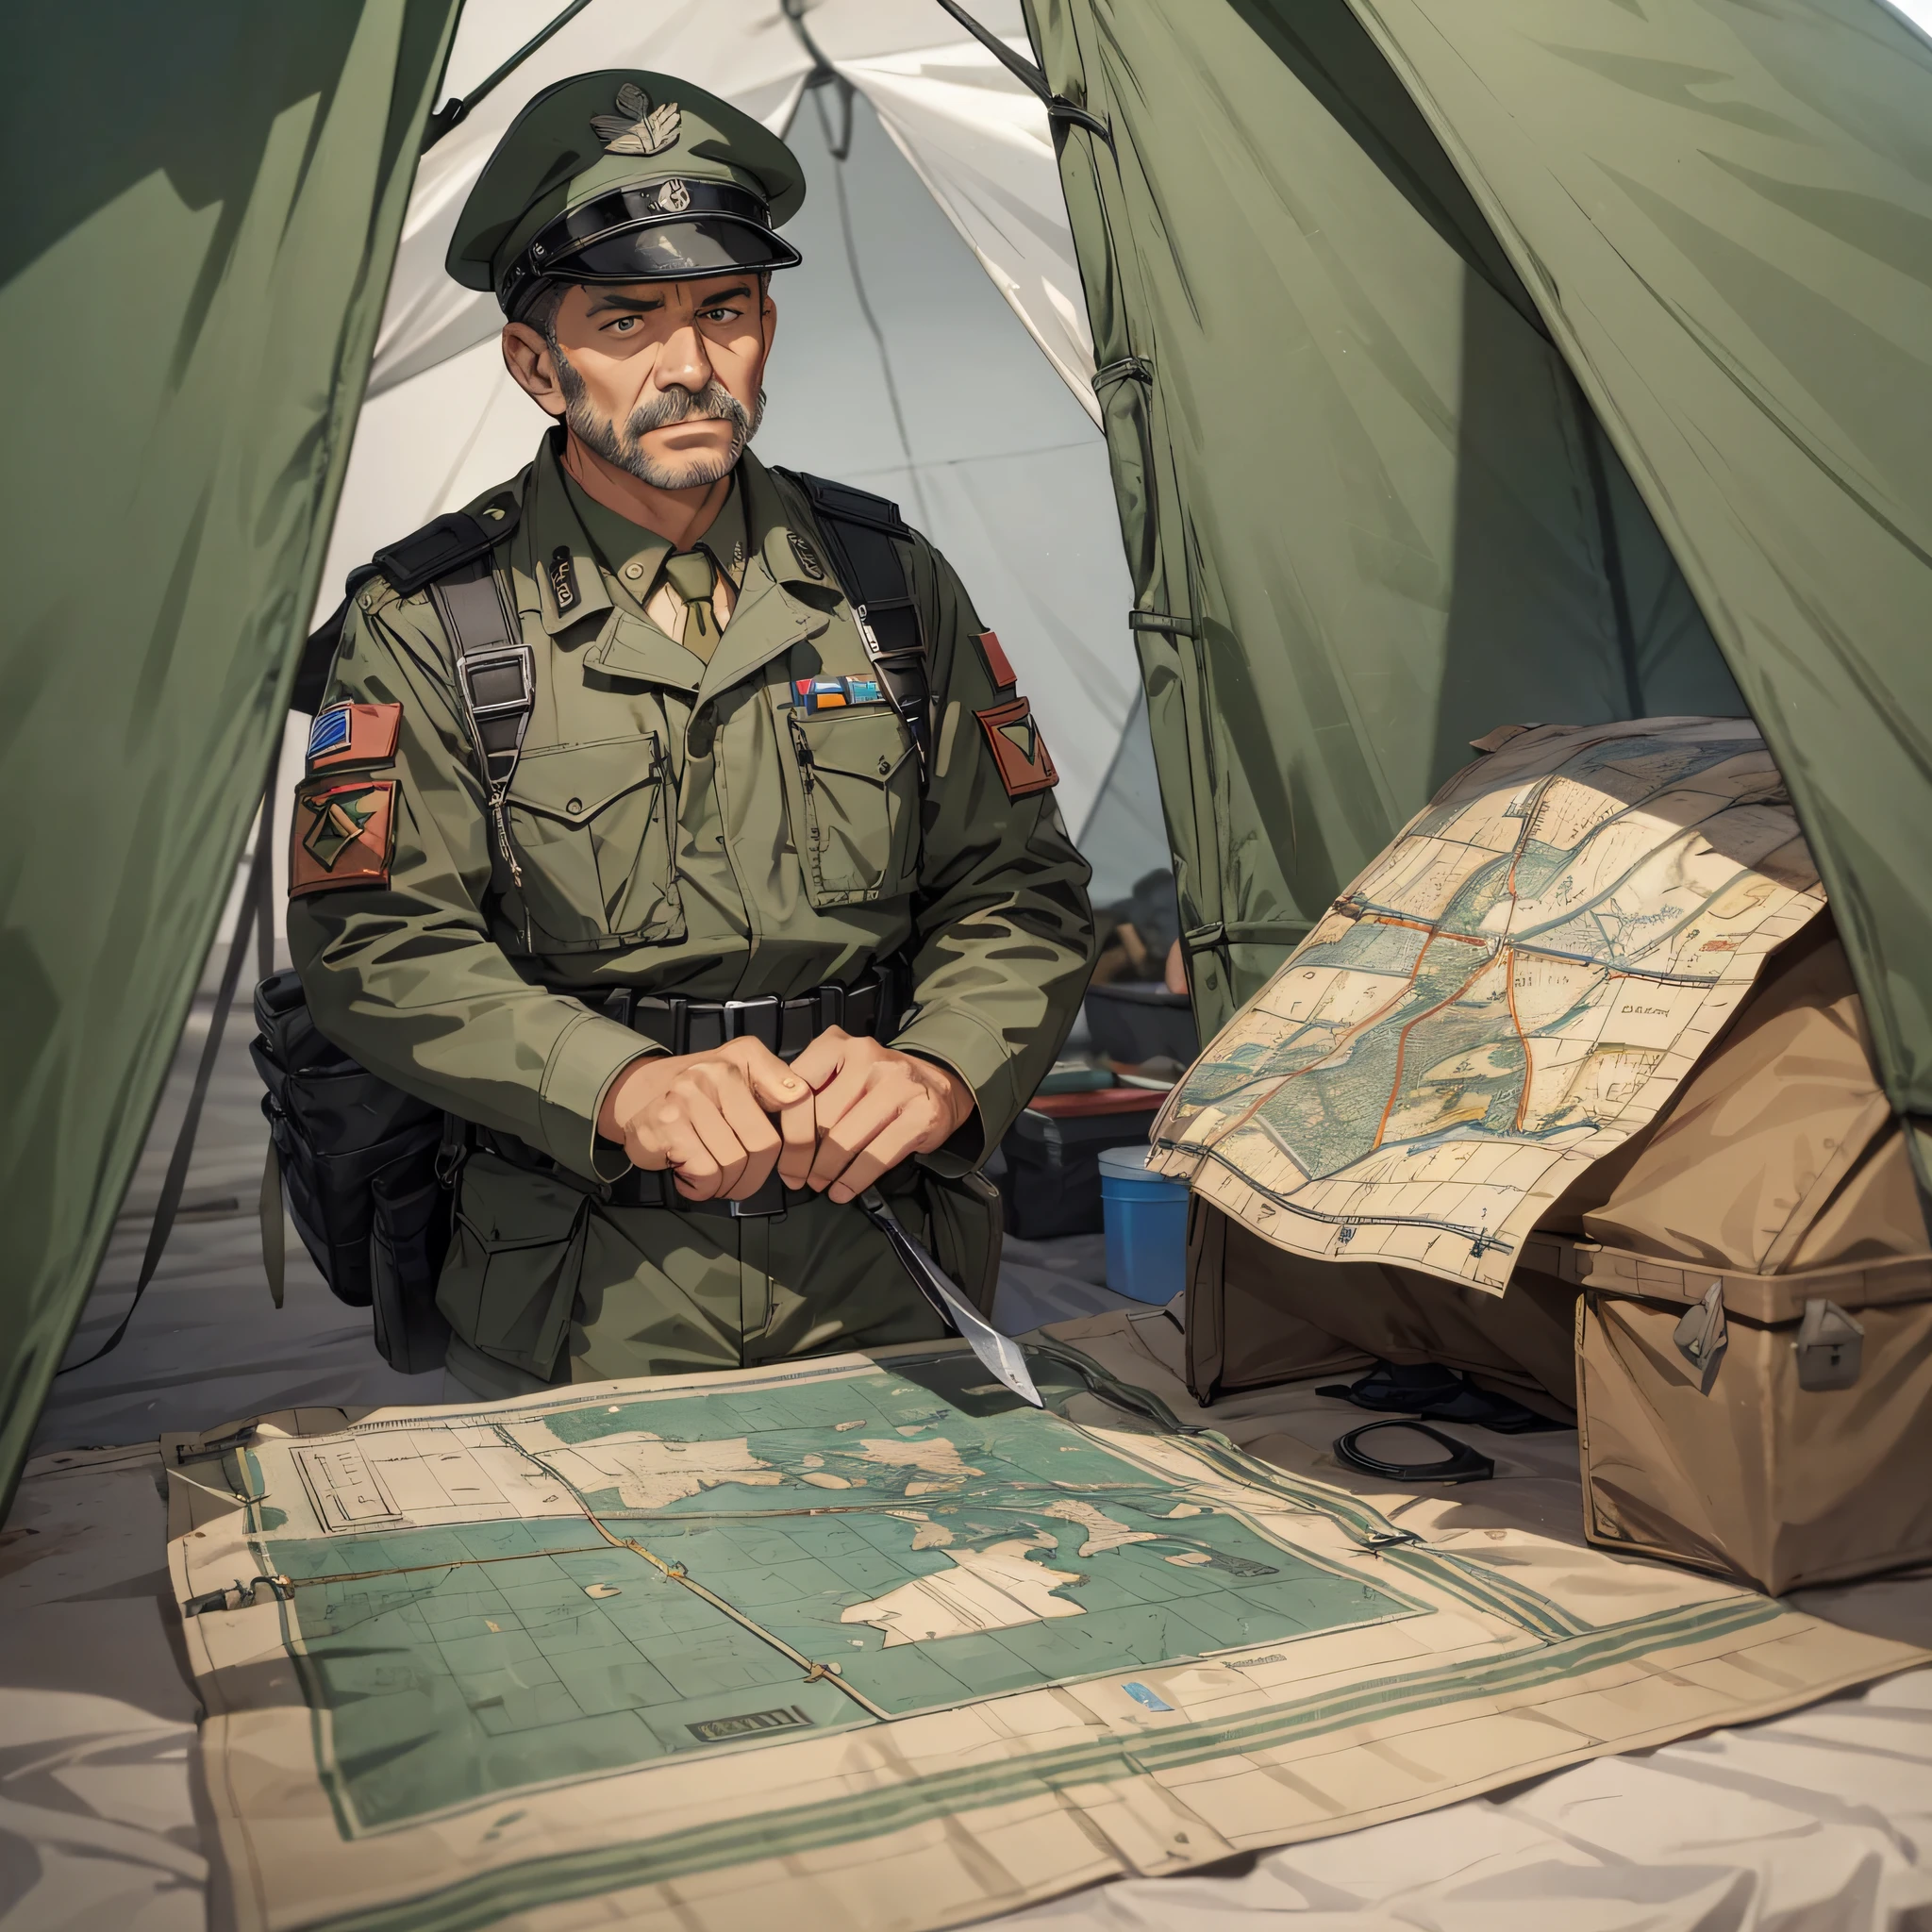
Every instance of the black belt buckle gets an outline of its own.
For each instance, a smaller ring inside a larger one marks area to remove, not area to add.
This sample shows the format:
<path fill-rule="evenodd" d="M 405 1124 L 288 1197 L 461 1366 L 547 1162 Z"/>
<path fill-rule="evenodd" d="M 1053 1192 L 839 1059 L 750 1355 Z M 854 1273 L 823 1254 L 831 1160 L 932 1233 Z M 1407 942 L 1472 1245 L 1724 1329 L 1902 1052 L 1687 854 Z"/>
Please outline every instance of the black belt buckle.
<path fill-rule="evenodd" d="M 722 1004 L 723 1039 L 726 1041 L 741 1037 L 757 1039 L 775 1055 L 780 1044 L 781 1001 L 776 995 L 747 1000 L 727 1000 Z"/>

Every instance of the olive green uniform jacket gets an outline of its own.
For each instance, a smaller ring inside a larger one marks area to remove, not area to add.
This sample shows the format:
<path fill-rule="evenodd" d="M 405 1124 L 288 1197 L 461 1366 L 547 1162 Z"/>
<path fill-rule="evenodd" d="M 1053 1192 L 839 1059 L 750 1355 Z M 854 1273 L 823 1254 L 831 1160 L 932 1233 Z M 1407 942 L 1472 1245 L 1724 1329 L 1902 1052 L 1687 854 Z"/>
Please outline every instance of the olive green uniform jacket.
<path fill-rule="evenodd" d="M 959 580 L 922 538 L 900 546 L 930 644 L 934 729 L 927 778 L 900 719 L 884 704 L 807 715 L 793 705 L 796 678 L 874 675 L 803 492 L 745 455 L 728 508 L 743 523 L 737 604 L 708 664 L 642 614 L 664 542 L 575 496 L 554 431 L 529 469 L 471 511 L 513 525 L 493 557 L 536 657 L 535 705 L 506 811 L 520 886 L 501 847 L 457 693 L 450 645 L 430 598 L 368 581 L 354 599 L 327 695 L 382 708 L 366 749 L 391 757 L 311 766 L 296 795 L 290 940 L 316 1023 L 340 1046 L 397 1087 L 549 1156 L 558 1172 L 541 1175 L 478 1150 L 465 1163 L 440 1302 L 455 1331 L 450 1367 L 478 1392 L 511 1392 L 544 1381 L 678 1372 L 934 1335 L 938 1324 L 858 1209 L 817 1198 L 775 1221 L 613 1207 L 598 1196 L 628 1163 L 593 1127 L 605 1091 L 649 1042 L 598 1009 L 614 988 L 717 999 L 797 995 L 898 956 L 908 973 L 911 1007 L 892 1043 L 955 1070 L 975 1095 L 977 1117 L 925 1165 L 940 1174 L 965 1173 L 990 1154 L 1059 1049 L 1083 992 L 1093 941 L 1085 866 L 1068 839 L 1028 721 L 994 743 L 1012 705 Z"/>

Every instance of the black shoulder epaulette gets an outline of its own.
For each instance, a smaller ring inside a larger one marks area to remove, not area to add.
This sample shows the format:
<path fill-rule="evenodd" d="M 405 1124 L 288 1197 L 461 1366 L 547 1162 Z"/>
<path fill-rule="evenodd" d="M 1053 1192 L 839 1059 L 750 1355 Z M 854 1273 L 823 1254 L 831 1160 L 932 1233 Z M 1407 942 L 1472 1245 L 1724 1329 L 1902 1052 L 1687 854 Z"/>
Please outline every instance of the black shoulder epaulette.
<path fill-rule="evenodd" d="M 867 650 L 918 749 L 923 777 L 928 761 L 931 729 L 930 667 L 924 628 L 895 541 L 908 541 L 914 536 L 893 502 L 874 493 L 802 472 L 774 469 L 807 494 L 839 581 L 850 603 Z"/>
<path fill-rule="evenodd" d="M 909 540 L 913 533 L 904 520 L 896 504 L 883 496 L 813 475 L 785 469 L 778 472 L 804 490 L 818 514 L 870 526 L 892 536 Z"/>
<path fill-rule="evenodd" d="M 512 497 L 495 500 L 487 508 L 502 511 L 499 517 L 477 517 L 465 512 L 445 513 L 412 534 L 375 552 L 373 566 L 401 596 L 409 596 L 452 571 L 481 558 L 514 528 L 520 507 Z"/>
<path fill-rule="evenodd" d="M 407 537 L 377 551 L 371 562 L 355 567 L 346 577 L 343 602 L 305 640 L 291 697 L 291 709 L 312 715 L 320 704 L 352 601 L 365 584 L 380 576 L 401 596 L 410 595 L 451 572 L 484 556 L 515 528 L 522 506 L 515 496 L 506 491 L 485 507 L 501 514 L 488 519 L 464 512 L 446 513 Z"/>

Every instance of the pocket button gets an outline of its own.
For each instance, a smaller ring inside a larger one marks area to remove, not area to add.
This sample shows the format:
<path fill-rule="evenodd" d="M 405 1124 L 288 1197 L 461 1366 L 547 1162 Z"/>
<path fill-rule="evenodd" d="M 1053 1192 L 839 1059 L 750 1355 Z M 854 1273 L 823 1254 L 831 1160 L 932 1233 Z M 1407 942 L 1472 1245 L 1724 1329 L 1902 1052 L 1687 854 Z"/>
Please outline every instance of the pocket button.
<path fill-rule="evenodd" d="M 573 815 L 577 815 L 582 812 L 583 807 L 581 799 L 574 797 L 567 802 L 566 810 Z"/>
<path fill-rule="evenodd" d="M 890 760 L 882 755 L 878 760 L 878 771 L 882 776 L 889 775 L 892 768 Z"/>

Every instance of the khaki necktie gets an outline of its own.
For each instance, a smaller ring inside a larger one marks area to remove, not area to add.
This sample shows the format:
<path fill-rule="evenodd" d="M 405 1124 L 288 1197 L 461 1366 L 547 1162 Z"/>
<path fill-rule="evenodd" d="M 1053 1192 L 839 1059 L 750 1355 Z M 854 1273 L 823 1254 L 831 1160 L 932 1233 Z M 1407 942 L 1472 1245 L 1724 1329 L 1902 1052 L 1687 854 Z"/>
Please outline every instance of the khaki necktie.
<path fill-rule="evenodd" d="M 710 554 L 701 547 L 692 551 L 669 556 L 663 564 L 664 576 L 688 608 L 682 641 L 686 649 L 708 663 L 720 633 L 713 602 L 717 574 Z"/>

